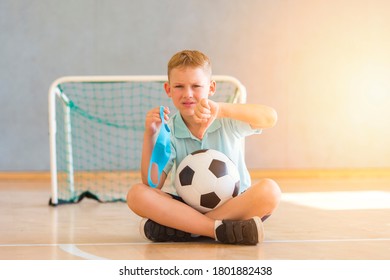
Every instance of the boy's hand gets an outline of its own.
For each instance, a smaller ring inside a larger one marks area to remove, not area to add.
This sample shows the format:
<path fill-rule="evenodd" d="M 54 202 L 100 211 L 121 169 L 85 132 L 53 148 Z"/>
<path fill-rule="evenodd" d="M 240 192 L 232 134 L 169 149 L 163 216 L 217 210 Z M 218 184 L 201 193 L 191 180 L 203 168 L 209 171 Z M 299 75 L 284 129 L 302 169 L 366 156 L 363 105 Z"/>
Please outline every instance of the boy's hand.
<path fill-rule="evenodd" d="M 195 136 L 199 138 L 200 139 L 202 139 L 207 129 L 217 117 L 218 115 L 219 108 L 219 104 L 211 100 L 205 98 L 199 101 L 196 106 L 195 111 L 194 118 L 197 123 L 201 124 L 201 126 L 198 132 L 198 135 Z"/>
<path fill-rule="evenodd" d="M 146 114 L 145 125 L 145 133 L 146 133 L 152 136 L 156 134 L 159 130 L 160 127 L 162 123 L 160 116 L 160 107 L 157 107 L 152 109 Z M 169 120 L 169 116 L 168 115 L 170 112 L 168 107 L 164 107 L 164 118 L 167 122 Z"/>

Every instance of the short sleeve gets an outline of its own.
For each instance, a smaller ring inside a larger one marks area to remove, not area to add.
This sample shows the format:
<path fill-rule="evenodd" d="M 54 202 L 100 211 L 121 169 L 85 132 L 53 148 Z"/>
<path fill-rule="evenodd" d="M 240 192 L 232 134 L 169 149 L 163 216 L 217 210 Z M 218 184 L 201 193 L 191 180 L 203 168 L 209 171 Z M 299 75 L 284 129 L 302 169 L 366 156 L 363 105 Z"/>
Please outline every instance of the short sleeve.
<path fill-rule="evenodd" d="M 234 133 L 236 137 L 241 138 L 246 137 L 250 135 L 256 134 L 260 134 L 262 133 L 262 129 L 254 129 L 247 123 L 235 120 L 230 119 L 226 119 L 226 120 L 231 128 L 232 133 Z"/>

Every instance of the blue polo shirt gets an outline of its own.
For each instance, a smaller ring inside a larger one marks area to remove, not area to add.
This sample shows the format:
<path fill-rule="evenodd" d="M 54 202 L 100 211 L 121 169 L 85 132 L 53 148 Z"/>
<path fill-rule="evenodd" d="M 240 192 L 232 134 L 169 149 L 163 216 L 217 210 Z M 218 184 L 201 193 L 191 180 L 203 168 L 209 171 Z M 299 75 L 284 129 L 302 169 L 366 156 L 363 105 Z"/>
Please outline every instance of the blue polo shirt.
<path fill-rule="evenodd" d="M 202 149 L 212 149 L 220 151 L 229 157 L 237 166 L 240 176 L 240 192 L 246 190 L 251 184 L 251 179 L 245 163 L 245 157 L 243 149 L 243 138 L 250 135 L 261 133 L 261 130 L 252 129 L 249 124 L 239 121 L 227 118 L 216 119 L 210 126 L 201 140 L 193 136 L 185 124 L 179 112 L 171 117 L 168 123 L 171 130 L 171 156 L 163 171 L 167 174 L 172 170 L 170 186 L 164 186 L 164 189 L 168 192 L 176 194 L 174 182 L 176 168 L 187 155 L 195 151 Z"/>

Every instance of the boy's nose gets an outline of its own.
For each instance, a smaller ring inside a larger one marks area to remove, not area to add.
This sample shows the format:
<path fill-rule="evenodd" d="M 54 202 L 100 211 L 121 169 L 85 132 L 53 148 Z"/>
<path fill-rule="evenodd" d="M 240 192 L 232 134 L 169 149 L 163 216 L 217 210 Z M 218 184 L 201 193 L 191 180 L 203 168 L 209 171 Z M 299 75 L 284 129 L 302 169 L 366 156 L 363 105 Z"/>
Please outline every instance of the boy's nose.
<path fill-rule="evenodd" d="M 193 96 L 193 93 L 191 88 L 189 87 L 187 87 L 184 92 L 184 96 L 189 97 Z"/>

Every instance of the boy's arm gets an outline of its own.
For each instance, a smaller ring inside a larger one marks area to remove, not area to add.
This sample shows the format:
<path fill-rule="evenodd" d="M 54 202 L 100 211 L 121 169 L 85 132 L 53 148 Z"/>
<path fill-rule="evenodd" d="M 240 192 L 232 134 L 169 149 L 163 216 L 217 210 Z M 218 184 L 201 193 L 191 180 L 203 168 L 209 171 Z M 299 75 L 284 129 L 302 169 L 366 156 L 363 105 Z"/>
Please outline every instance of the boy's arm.
<path fill-rule="evenodd" d="M 257 129 L 270 128 L 276 124 L 277 120 L 277 115 L 276 111 L 272 108 L 268 106 L 259 104 L 241 104 L 223 103 L 219 103 L 218 118 L 229 118 L 239 120 L 250 124 L 253 129 Z"/>
<path fill-rule="evenodd" d="M 142 151 L 141 164 L 141 179 L 144 184 L 148 185 L 148 174 L 150 161 L 153 150 L 156 137 L 162 122 L 161 123 L 159 107 L 158 107 L 149 111 L 146 116 L 145 123 L 145 130 L 144 134 Z M 157 182 L 158 178 L 158 170 L 157 165 L 153 165 L 151 171 L 152 172 L 151 177 L 153 182 Z M 160 181 L 158 185 L 158 189 L 162 187 L 166 178 L 166 174 L 163 172 L 161 175 Z M 169 109 L 166 107 L 164 111 L 165 119 L 168 120 Z"/>
<path fill-rule="evenodd" d="M 208 99 L 202 99 L 197 105 L 194 118 L 201 126 L 198 137 L 202 139 L 204 134 L 207 129 L 216 118 L 229 118 L 248 123 L 253 129 L 260 129 L 273 127 L 276 123 L 277 119 L 277 112 L 271 107 L 259 104 L 248 104 L 226 103 L 217 103 Z"/>

